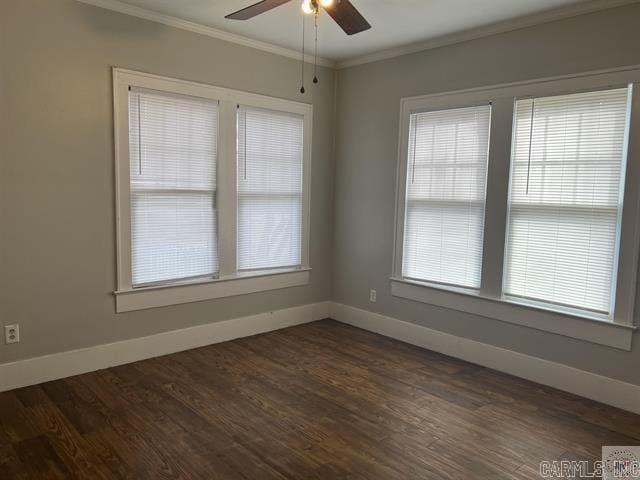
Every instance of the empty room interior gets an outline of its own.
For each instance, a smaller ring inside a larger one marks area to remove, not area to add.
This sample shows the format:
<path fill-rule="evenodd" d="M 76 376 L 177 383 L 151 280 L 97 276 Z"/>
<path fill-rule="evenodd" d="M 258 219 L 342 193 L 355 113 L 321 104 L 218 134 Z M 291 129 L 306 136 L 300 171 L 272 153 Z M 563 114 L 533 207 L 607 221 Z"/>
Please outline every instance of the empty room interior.
<path fill-rule="evenodd" d="M 548 478 L 640 479 L 640 326 L 638 273 L 640 242 L 640 0 L 0 0 L 0 479 L 407 480 L 530 480 Z"/>

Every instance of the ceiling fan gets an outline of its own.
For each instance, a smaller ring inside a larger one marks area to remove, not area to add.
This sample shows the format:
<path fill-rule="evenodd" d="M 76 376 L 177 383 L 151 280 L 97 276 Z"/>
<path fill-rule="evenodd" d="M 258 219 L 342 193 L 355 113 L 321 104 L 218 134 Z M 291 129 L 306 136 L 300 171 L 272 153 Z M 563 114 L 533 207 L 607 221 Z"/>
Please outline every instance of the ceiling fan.
<path fill-rule="evenodd" d="M 368 22 L 352 4 L 349 0 L 303 0 L 302 5 L 302 9 L 306 14 L 317 14 L 322 7 L 344 31 L 349 35 L 353 35 L 372 28 Z M 228 15 L 224 18 L 236 20 L 247 20 L 272 9 L 289 2 L 293 0 L 264 0 Z"/>

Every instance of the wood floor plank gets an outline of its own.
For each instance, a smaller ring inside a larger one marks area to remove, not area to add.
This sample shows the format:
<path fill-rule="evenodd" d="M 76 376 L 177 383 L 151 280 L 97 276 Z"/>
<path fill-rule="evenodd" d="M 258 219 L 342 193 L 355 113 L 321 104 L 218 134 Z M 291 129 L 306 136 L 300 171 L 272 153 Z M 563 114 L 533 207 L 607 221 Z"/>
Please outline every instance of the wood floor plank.
<path fill-rule="evenodd" d="M 564 459 L 597 460 L 603 444 L 637 444 L 640 440 L 640 416 L 339 323 L 327 320 L 77 376 L 0 394 L 0 478 L 10 480 L 74 478 L 108 479 L 299 480 L 346 480 L 469 479 L 522 480 L 538 478 L 539 461 Z"/>
<path fill-rule="evenodd" d="M 31 478 L 31 475 L 29 474 L 27 465 L 24 465 L 18 456 L 14 445 L 7 443 L 0 443 L 0 471 L 2 474 L 3 478 L 8 478 L 22 480 L 27 480 Z"/>
<path fill-rule="evenodd" d="M 22 473 L 26 474 L 26 478 L 70 479 L 78 477 L 71 471 L 67 467 L 54 450 L 49 440 L 46 436 L 43 435 L 23 440 L 14 445 L 15 450 L 23 468 Z"/>

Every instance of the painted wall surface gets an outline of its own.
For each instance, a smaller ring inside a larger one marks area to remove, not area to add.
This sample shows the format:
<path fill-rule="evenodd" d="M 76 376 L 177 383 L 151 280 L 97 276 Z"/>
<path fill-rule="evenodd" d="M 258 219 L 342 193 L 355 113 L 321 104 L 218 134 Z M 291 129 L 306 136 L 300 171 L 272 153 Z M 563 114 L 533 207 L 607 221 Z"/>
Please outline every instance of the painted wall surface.
<path fill-rule="evenodd" d="M 632 352 L 626 352 L 503 322 L 393 297 L 390 293 L 394 223 L 395 195 L 400 99 L 404 97 L 500 84 L 640 64 L 640 5 L 635 4 L 404 56 L 375 63 L 352 67 L 338 72 L 336 158 L 334 265 L 333 300 L 485 343 L 520 352 L 640 385 L 640 349 L 636 333 Z M 369 289 L 377 289 L 377 303 L 369 303 Z"/>
<path fill-rule="evenodd" d="M 0 324 L 20 323 L 22 342 L 11 346 L 0 342 L 0 363 L 147 335 L 159 332 L 327 300 L 329 294 L 333 169 L 334 71 L 321 68 L 319 86 L 307 86 L 308 94 L 299 95 L 300 63 L 290 59 L 90 6 L 71 0 L 0 0 L 0 235 Z M 116 315 L 113 292 L 116 288 L 112 66 L 116 66 L 314 104 L 314 142 L 312 175 L 311 282 L 308 286 Z"/>
<path fill-rule="evenodd" d="M 321 69 L 321 83 L 299 96 L 299 63 L 293 60 L 68 0 L 0 0 L 0 324 L 20 323 L 22 343 L 0 346 L 0 363 L 7 362 L 330 299 L 423 325 L 442 331 L 554 361 L 640 385 L 640 346 L 625 352 L 506 323 L 391 297 L 389 280 L 392 255 L 399 106 L 402 97 L 640 64 L 640 4 L 546 24 L 339 71 Z M 113 291 L 116 287 L 112 89 L 111 66 L 122 67 L 295 100 L 314 103 L 314 139 L 312 177 L 311 282 L 309 286 L 116 315 Z M 378 290 L 377 303 L 368 303 L 369 288 Z"/>

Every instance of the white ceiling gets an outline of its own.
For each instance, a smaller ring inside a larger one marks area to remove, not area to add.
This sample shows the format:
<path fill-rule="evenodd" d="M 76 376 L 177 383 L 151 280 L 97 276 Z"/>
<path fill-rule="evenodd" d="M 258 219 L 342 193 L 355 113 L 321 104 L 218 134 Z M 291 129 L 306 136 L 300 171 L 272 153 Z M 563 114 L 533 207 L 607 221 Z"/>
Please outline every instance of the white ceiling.
<path fill-rule="evenodd" d="M 319 56 L 339 62 L 369 54 L 429 40 L 510 20 L 555 10 L 563 16 L 568 16 L 572 11 L 580 12 L 594 10 L 629 2 L 617 0 L 350 0 L 372 25 L 373 29 L 348 37 L 324 11 L 320 18 L 319 45 Z M 225 15 L 257 2 L 257 0 L 120 0 L 120 4 L 127 4 L 259 41 L 294 50 L 299 50 L 301 41 L 301 0 L 293 0 L 289 3 L 246 21 L 226 20 Z M 312 18 L 307 16 L 307 43 L 313 39 Z"/>

